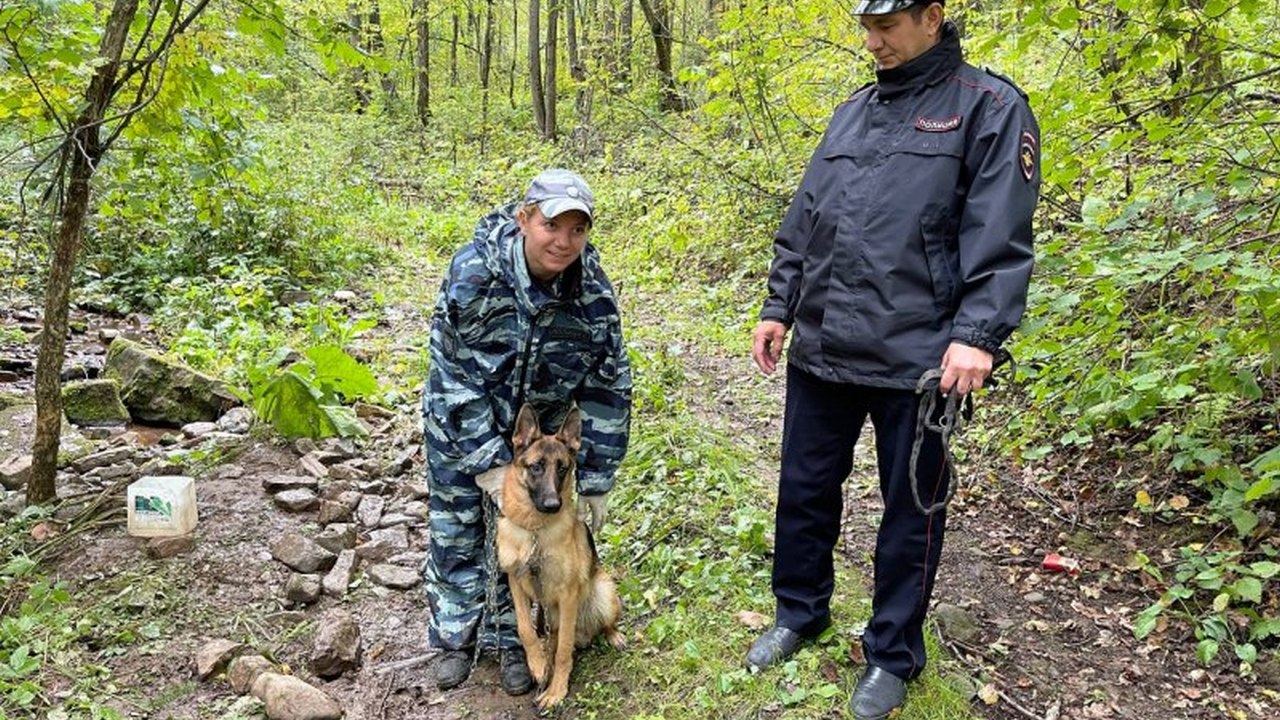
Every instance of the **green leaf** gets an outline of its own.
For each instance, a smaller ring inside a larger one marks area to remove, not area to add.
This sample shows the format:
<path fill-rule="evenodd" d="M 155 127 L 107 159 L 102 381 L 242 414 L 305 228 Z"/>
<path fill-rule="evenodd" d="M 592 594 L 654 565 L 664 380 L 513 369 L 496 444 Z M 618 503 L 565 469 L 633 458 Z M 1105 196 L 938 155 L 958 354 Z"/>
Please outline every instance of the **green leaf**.
<path fill-rule="evenodd" d="M 336 434 L 343 437 L 366 437 L 368 434 L 352 408 L 343 406 L 325 405 L 320 407 Z"/>
<path fill-rule="evenodd" d="M 1239 579 L 1233 586 L 1236 597 L 1255 604 L 1261 602 L 1262 588 L 1262 583 L 1257 578 L 1249 577 Z"/>
<path fill-rule="evenodd" d="M 1245 643 L 1235 645 L 1235 654 L 1240 660 L 1246 663 L 1253 664 L 1257 662 L 1257 647 L 1250 643 Z"/>
<path fill-rule="evenodd" d="M 1272 637 L 1280 637 L 1280 618 L 1266 618 L 1254 622 L 1250 629 L 1250 640 L 1262 640 Z"/>
<path fill-rule="evenodd" d="M 1219 650 L 1219 642 L 1212 639 L 1204 639 L 1199 642 L 1196 647 L 1196 655 L 1202 665 L 1207 665 L 1211 663 L 1216 656 Z"/>
<path fill-rule="evenodd" d="M 1280 563 L 1269 561 L 1260 561 L 1252 563 L 1249 567 L 1250 571 L 1259 578 L 1268 579 L 1280 573 Z"/>
<path fill-rule="evenodd" d="M 1164 611 L 1165 607 L 1163 603 L 1157 602 L 1143 610 L 1135 619 L 1133 630 L 1135 637 L 1140 640 L 1145 638 L 1153 631 L 1156 626 L 1159 615 Z"/>
<path fill-rule="evenodd" d="M 1218 594 L 1214 599 L 1212 606 L 1215 612 L 1219 612 L 1220 613 L 1226 610 L 1229 605 L 1231 597 L 1229 593 L 1224 592 Z"/>
<path fill-rule="evenodd" d="M 308 381 L 292 370 L 285 370 L 271 380 L 263 390 L 257 409 L 259 415 L 285 437 L 326 437 L 334 435 L 337 431 L 327 413 L 321 409 L 317 392 Z"/>
<path fill-rule="evenodd" d="M 1249 535 L 1256 527 L 1259 521 L 1257 515 L 1250 511 L 1241 509 L 1230 512 L 1228 515 L 1235 527 L 1239 536 L 1244 537 Z"/>
<path fill-rule="evenodd" d="M 1255 481 L 1246 491 L 1243 498 L 1247 502 L 1252 502 L 1270 494 L 1275 488 L 1272 477 L 1268 476 Z"/>
<path fill-rule="evenodd" d="M 379 390 L 377 379 L 369 369 L 361 364 L 339 347 L 334 345 L 321 345 L 309 349 L 303 354 L 315 364 L 315 383 L 322 387 L 332 387 L 348 401 L 375 395 Z"/>

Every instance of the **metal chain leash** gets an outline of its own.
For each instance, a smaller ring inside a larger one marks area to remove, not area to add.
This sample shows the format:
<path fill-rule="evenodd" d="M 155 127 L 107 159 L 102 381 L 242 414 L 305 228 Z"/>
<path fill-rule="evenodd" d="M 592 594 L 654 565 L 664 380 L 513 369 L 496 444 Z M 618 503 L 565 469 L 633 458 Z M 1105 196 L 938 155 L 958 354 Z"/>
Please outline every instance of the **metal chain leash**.
<path fill-rule="evenodd" d="M 500 628 L 498 614 L 497 584 L 500 570 L 498 566 L 496 542 L 497 528 L 497 508 L 487 493 L 482 495 L 482 503 L 485 530 L 483 567 L 486 575 L 485 588 L 485 598 L 480 622 L 477 627 L 476 650 L 472 658 L 473 671 L 480 657 L 480 647 L 486 624 L 490 627 L 494 641 L 500 646 L 495 648 L 501 657 L 502 650 L 499 639 Z"/>
<path fill-rule="evenodd" d="M 934 420 L 940 394 L 938 387 L 943 372 L 939 369 L 932 369 L 925 372 L 918 381 L 915 390 L 920 399 L 917 413 L 916 428 L 910 459 L 909 478 L 913 500 L 918 510 L 926 517 L 946 508 L 954 496 L 959 483 L 950 446 L 951 436 L 960 430 L 963 422 L 972 413 L 972 400 L 970 396 L 952 392 L 947 396 L 942 413 Z M 920 496 L 917 466 L 926 431 L 937 433 L 940 437 L 945 468 L 949 477 L 947 493 L 942 500 L 926 506 Z M 962 402 L 966 410 L 961 412 Z"/>
<path fill-rule="evenodd" d="M 915 391 L 919 399 L 915 436 L 910 459 L 909 478 L 914 503 L 921 513 L 928 516 L 946 508 L 956 493 L 959 483 L 951 447 L 951 437 L 962 430 L 963 424 L 971 418 L 973 413 L 973 397 L 971 392 L 964 395 L 953 391 L 947 395 L 941 414 L 934 421 L 933 416 L 938 412 L 939 387 L 943 372 L 941 369 L 931 369 L 922 374 L 916 385 Z M 920 496 L 917 467 L 926 431 L 939 434 L 945 468 L 949 477 L 947 493 L 942 500 L 926 506 Z M 1011 355 L 1002 348 L 995 353 L 993 371 L 1006 363 L 1016 366 Z M 999 383 L 993 374 L 986 380 L 986 386 L 995 389 Z"/>

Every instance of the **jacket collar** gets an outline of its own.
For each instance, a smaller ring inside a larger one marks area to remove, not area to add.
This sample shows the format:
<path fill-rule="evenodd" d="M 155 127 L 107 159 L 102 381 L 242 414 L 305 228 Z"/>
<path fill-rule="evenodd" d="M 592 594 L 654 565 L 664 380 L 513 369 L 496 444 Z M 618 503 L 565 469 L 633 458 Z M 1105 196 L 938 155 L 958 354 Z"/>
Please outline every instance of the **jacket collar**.
<path fill-rule="evenodd" d="M 948 20 L 942 27 L 941 36 L 937 44 L 918 57 L 906 63 L 889 69 L 876 71 L 878 93 L 881 97 L 890 98 L 901 95 L 918 88 L 938 83 L 951 75 L 961 64 L 963 57 L 957 27 Z"/>

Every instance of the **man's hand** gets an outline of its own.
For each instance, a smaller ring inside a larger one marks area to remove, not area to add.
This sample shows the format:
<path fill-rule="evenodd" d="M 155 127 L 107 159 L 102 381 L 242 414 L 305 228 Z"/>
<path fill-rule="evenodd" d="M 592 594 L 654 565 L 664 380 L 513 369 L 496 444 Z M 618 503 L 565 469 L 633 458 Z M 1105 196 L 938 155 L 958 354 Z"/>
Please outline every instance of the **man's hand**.
<path fill-rule="evenodd" d="M 753 339 L 752 357 L 756 365 L 763 373 L 770 374 L 774 372 L 781 355 L 783 345 L 788 329 L 784 324 L 775 320 L 763 320 L 757 326 L 754 332 Z"/>
<path fill-rule="evenodd" d="M 942 375 L 938 388 L 944 395 L 950 393 L 953 389 L 962 396 L 982 388 L 985 379 L 990 376 L 993 366 L 993 355 L 987 351 L 952 341 L 941 361 Z"/>
<path fill-rule="evenodd" d="M 579 521 L 589 523 L 593 534 L 598 534 L 605 521 L 607 510 L 608 492 L 603 494 L 587 496 L 583 495 L 578 495 L 576 511 Z"/>

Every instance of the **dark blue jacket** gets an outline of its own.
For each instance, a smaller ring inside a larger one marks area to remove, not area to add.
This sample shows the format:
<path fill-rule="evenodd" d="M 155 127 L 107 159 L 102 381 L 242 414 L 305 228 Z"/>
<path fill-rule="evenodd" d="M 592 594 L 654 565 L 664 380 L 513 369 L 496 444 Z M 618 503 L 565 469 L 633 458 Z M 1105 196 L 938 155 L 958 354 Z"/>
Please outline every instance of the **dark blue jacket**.
<path fill-rule="evenodd" d="M 1031 221 L 1039 190 L 1039 130 L 1023 94 L 1008 81 L 964 63 L 955 26 L 946 23 L 939 44 L 903 66 L 877 72 L 877 82 L 858 91 L 837 108 L 777 234 L 768 292 L 760 318 L 780 321 L 792 328 L 789 363 L 826 380 L 892 388 L 911 388 L 926 370 L 936 367 L 952 340 L 995 352 L 1018 325 L 1024 309 L 1033 260 Z"/>

